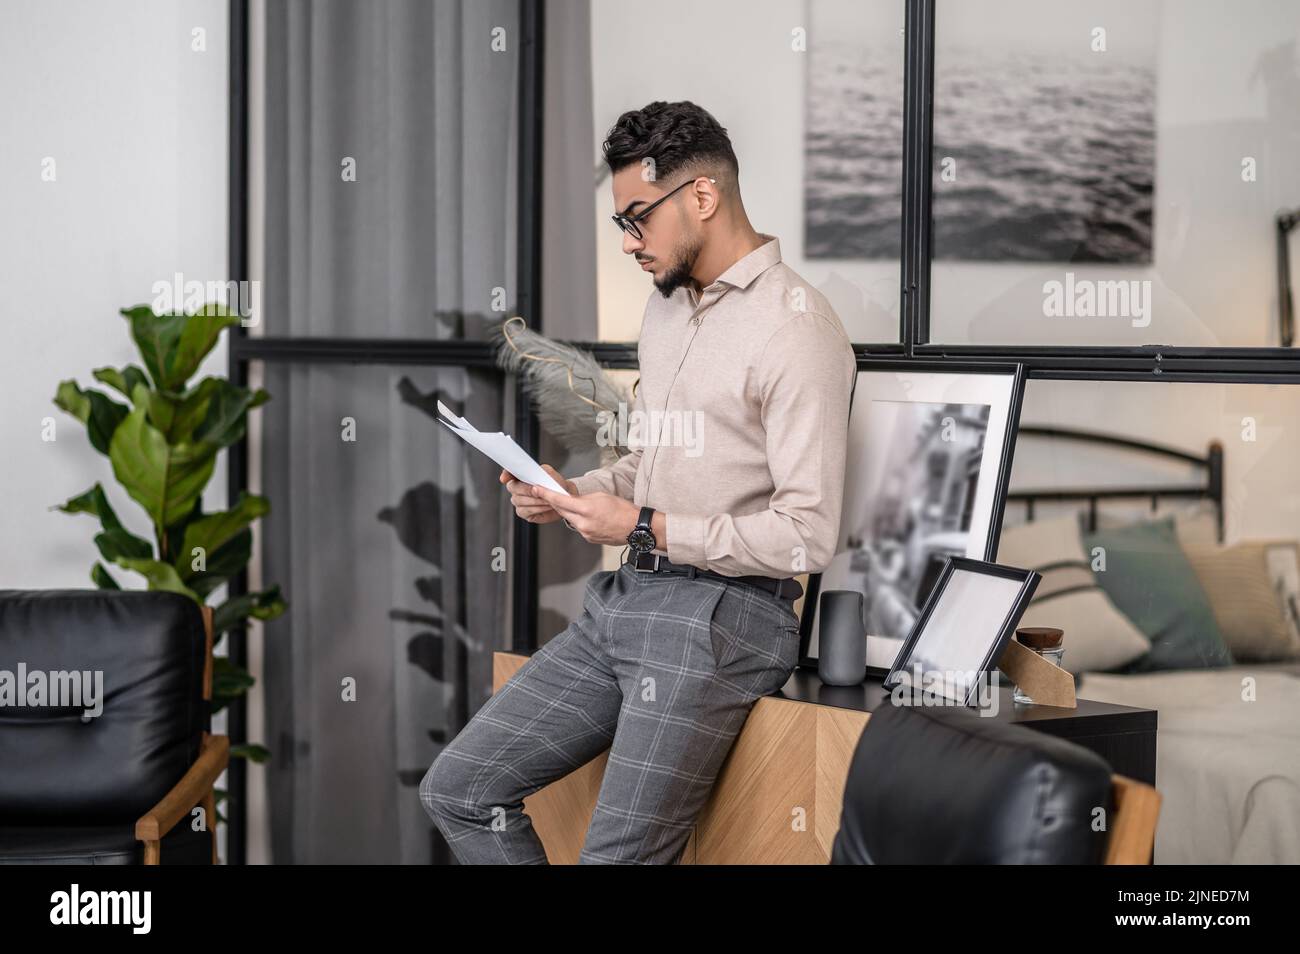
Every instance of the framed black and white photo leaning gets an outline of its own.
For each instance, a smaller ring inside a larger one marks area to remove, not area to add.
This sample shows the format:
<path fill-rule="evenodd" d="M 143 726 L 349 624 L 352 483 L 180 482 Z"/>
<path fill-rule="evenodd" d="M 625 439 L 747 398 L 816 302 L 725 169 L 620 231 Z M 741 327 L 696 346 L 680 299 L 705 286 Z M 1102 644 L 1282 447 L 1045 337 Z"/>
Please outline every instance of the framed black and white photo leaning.
<path fill-rule="evenodd" d="M 819 641 L 819 593 L 833 589 L 863 592 L 867 669 L 888 672 L 949 555 L 992 561 L 996 556 L 1024 385 L 1024 369 L 1020 363 L 907 362 L 869 359 L 859 369 L 851 404 L 843 504 L 835 556 L 824 572 L 810 575 L 801 620 L 801 664 L 816 666 Z"/>
<path fill-rule="evenodd" d="M 995 668 L 1041 577 L 1037 572 L 959 557 L 947 558 L 882 687 L 890 691 L 901 685 L 919 693 L 932 693 L 962 704 L 970 704 L 978 689 L 981 677 Z"/>

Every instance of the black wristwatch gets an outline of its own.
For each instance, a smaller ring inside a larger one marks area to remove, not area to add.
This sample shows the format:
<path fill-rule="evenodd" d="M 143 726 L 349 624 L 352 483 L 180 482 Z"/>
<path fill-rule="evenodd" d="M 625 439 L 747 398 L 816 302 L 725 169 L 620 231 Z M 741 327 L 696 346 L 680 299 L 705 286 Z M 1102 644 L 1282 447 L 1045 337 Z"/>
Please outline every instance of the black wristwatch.
<path fill-rule="evenodd" d="M 627 537 L 627 541 L 632 550 L 637 553 L 649 552 L 656 548 L 657 543 L 651 527 L 651 522 L 654 509 L 647 506 L 641 509 L 637 524 Z"/>

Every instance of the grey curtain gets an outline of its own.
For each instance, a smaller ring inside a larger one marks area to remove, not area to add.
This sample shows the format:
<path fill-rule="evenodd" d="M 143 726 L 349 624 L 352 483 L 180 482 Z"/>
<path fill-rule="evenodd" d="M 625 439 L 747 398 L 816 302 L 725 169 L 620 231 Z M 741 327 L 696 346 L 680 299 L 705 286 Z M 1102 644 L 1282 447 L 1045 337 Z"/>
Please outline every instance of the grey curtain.
<path fill-rule="evenodd" d="M 273 505 L 262 536 L 264 578 L 283 585 L 290 609 L 266 628 L 265 677 L 273 861 L 277 863 L 426 863 L 447 860 L 445 849 L 418 801 L 417 782 L 440 750 L 491 693 L 491 652 L 507 644 L 511 513 L 491 461 L 456 444 L 431 417 L 438 398 L 483 429 L 512 429 L 513 385 L 494 372 L 464 369 L 272 362 L 267 366 L 261 482 Z M 358 3 L 269 1 L 266 24 L 265 239 L 264 328 L 266 335 L 483 339 L 503 314 L 493 309 L 495 295 L 513 308 L 518 50 L 517 0 Z M 504 53 L 492 50 L 493 32 L 506 43 Z"/>

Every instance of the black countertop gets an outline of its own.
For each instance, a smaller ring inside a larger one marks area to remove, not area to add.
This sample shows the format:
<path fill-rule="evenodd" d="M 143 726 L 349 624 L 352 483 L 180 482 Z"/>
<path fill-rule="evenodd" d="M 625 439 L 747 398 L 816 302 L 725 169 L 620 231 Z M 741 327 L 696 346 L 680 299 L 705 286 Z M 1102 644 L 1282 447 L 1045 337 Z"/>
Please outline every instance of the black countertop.
<path fill-rule="evenodd" d="M 1010 680 L 1004 678 L 1000 687 L 996 719 L 1000 721 L 1048 730 L 1053 734 L 1067 735 L 1092 733 L 1153 731 L 1158 723 L 1156 710 L 1110 704 L 1080 698 L 1075 709 L 1032 704 L 1014 704 Z M 861 684 L 846 687 L 824 685 L 814 667 L 798 667 L 783 687 L 772 697 L 870 713 L 889 700 L 889 692 L 882 687 L 883 676 L 868 675 Z"/>

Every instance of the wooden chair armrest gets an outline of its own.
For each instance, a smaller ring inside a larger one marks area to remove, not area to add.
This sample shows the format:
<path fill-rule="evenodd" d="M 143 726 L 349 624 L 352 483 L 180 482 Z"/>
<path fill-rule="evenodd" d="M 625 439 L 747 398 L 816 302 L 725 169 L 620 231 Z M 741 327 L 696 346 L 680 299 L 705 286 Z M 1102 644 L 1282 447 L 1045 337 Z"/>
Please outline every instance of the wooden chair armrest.
<path fill-rule="evenodd" d="M 138 841 L 157 842 L 210 793 L 217 779 L 228 765 L 230 745 L 228 736 L 207 736 L 199 757 L 182 778 L 153 808 L 136 822 L 135 836 Z M 208 818 L 206 822 L 210 830 L 215 830 L 216 818 Z"/>
<path fill-rule="evenodd" d="M 1162 797 L 1157 789 L 1121 775 L 1112 774 L 1112 790 L 1115 804 L 1113 817 L 1110 821 L 1110 834 L 1104 863 L 1108 865 L 1148 865 L 1152 863 L 1155 837 Z"/>

